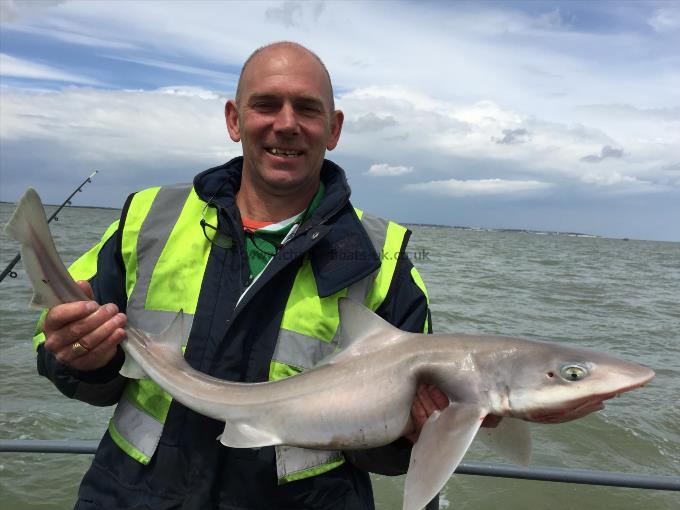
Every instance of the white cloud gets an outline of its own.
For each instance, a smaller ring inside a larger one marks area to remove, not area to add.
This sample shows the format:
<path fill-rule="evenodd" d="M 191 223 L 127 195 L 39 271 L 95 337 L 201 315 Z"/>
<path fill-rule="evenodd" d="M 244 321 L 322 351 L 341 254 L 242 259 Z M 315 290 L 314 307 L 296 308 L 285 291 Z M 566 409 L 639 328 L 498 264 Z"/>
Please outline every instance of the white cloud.
<path fill-rule="evenodd" d="M 213 91 L 194 86 L 170 86 L 168 87 L 163 87 L 156 90 L 159 94 L 164 94 L 203 99 L 208 100 L 217 100 L 224 101 L 225 97 Z"/>
<path fill-rule="evenodd" d="M 581 177 L 581 181 L 586 184 L 593 186 L 610 194 L 625 195 L 633 194 L 662 192 L 672 190 L 673 183 L 655 183 L 634 177 L 622 174 L 614 170 L 597 173 L 586 174 Z"/>
<path fill-rule="evenodd" d="M 15 21 L 22 18 L 29 17 L 38 13 L 41 11 L 57 5 L 67 0 L 51 0 L 31 1 L 33 2 L 18 0 L 2 0 L 0 3 L 0 22 L 5 23 Z"/>
<path fill-rule="evenodd" d="M 160 167 L 167 161 L 185 160 L 193 166 L 197 164 L 214 164 L 240 152 L 240 147 L 228 140 L 223 118 L 224 98 L 213 92 L 196 87 L 168 87 L 151 91 L 128 90 L 116 91 L 72 87 L 59 91 L 25 91 L 6 88 L 2 90 L 2 110 L 0 114 L 0 134 L 4 145 L 29 140 L 37 146 L 42 142 L 56 143 L 73 156 L 96 164 L 101 161 L 130 161 L 140 164 L 155 163 Z"/>
<path fill-rule="evenodd" d="M 441 3 L 337 2 L 207 2 L 199 9 L 189 2 L 166 2 L 160 9 L 156 2 L 99 2 L 68 2 L 51 9 L 48 14 L 12 28 L 29 27 L 48 37 L 79 37 L 92 44 L 119 43 L 144 50 L 136 56 L 154 54 L 167 61 L 169 54 L 185 58 L 187 64 L 208 63 L 215 65 L 240 63 L 256 47 L 271 41 L 293 39 L 310 46 L 325 60 L 339 90 L 349 90 L 377 85 L 383 88 L 396 84 L 423 91 L 431 97 L 458 97 L 470 102 L 489 98 L 530 115 L 577 103 L 630 100 L 631 94 L 652 102 L 661 100 L 661 96 L 648 94 L 650 89 L 659 89 L 668 74 L 658 72 L 659 51 L 643 44 L 635 34 L 610 30 L 604 33 L 571 30 L 569 9 L 524 9 L 480 4 L 474 7 L 458 4 Z M 625 78 L 609 71 L 612 67 L 603 65 L 608 54 L 620 55 L 629 49 L 641 57 L 626 62 Z M 229 32 L 224 30 L 224 19 L 243 21 L 230 24 Z M 182 19 L 182 23 L 163 22 L 158 21 Z M 406 19 L 409 25 L 409 31 L 402 30 Z M 639 61 L 647 72 L 639 72 Z M 556 92 L 565 96 L 556 100 Z M 541 70 L 538 74 L 527 69 Z"/>
<path fill-rule="evenodd" d="M 414 168 L 410 166 L 392 166 L 385 163 L 379 164 L 372 164 L 367 173 L 367 175 L 375 177 L 385 177 L 398 176 L 408 174 L 413 172 Z"/>
<path fill-rule="evenodd" d="M 527 7 L 524 3 L 370 2 L 219 2 L 157 2 L 119 1 L 75 2 L 20 2 L 0 0 L 4 51 L 27 60 L 4 67 L 15 73 L 36 75 L 58 88 L 66 78 L 68 83 L 95 84 L 89 77 L 112 76 L 111 89 L 144 86 L 157 90 L 96 90 L 72 87 L 50 92 L 18 91 L 9 79 L 1 88 L 0 133 L 3 137 L 3 155 L 20 152 L 26 167 L 42 152 L 54 151 L 44 170 L 60 176 L 68 171 L 60 156 L 83 162 L 107 161 L 119 167 L 123 178 L 135 164 L 159 167 L 176 162 L 175 168 L 212 164 L 241 150 L 227 138 L 222 113 L 224 96 L 212 90 L 229 90 L 239 67 L 253 49 L 275 40 L 295 40 L 312 48 L 327 63 L 346 122 L 339 148 L 329 157 L 358 162 L 356 169 L 366 169 L 374 162 L 398 162 L 399 166 L 417 168 L 418 181 L 449 182 L 459 193 L 513 187 L 499 183 L 557 183 L 570 193 L 603 194 L 614 192 L 645 193 L 663 188 L 680 189 L 676 165 L 680 159 L 680 71 L 677 9 L 670 4 L 638 3 L 610 15 L 607 5 L 591 2 L 579 7 L 577 17 L 570 5 Z M 364 184 L 397 188 L 403 179 L 377 181 L 362 174 L 353 176 Z M 143 64 L 128 75 L 109 58 Z M 17 182 L 28 178 L 6 166 L 2 171 Z M 183 73 L 181 81 L 161 82 L 171 75 L 160 68 Z M 605 146 L 624 149 L 620 159 L 602 151 Z M 590 155 L 600 159 L 596 165 L 580 159 Z M 591 20 L 607 19 L 606 28 Z M 402 178 L 415 181 L 415 171 Z M 177 87 L 178 83 L 203 87 Z"/>
<path fill-rule="evenodd" d="M 601 186 L 610 186 L 620 184 L 633 184 L 631 185 L 642 184 L 647 185 L 649 184 L 634 177 L 626 176 L 614 171 L 615 172 L 610 172 L 594 174 L 586 174 L 581 177 L 582 181 L 589 184 L 593 184 Z"/>
<path fill-rule="evenodd" d="M 406 144 L 398 138 L 392 139 L 381 138 L 376 144 L 376 135 L 347 133 L 342 147 L 357 155 L 373 152 L 375 158 L 394 159 L 395 153 L 401 160 L 414 161 L 416 157 L 428 160 L 445 157 L 456 157 L 477 160 L 496 160 L 520 164 L 531 172 L 573 174 L 579 170 L 575 164 L 585 154 L 600 150 L 603 145 L 614 145 L 613 141 L 600 131 L 579 126 L 569 126 L 529 117 L 505 108 L 490 100 L 479 101 L 472 104 L 438 100 L 419 92 L 397 87 L 356 89 L 341 96 L 337 102 L 340 107 L 362 118 L 362 112 L 370 113 L 395 120 L 390 130 L 391 135 L 410 135 Z M 454 174 L 460 169 L 451 166 L 440 170 Z M 519 143 L 508 143 L 511 138 Z"/>
<path fill-rule="evenodd" d="M 325 4 L 321 1 L 317 2 L 307 2 L 286 0 L 276 7 L 272 6 L 268 7 L 265 12 L 265 18 L 271 22 L 280 24 L 287 28 L 298 27 L 309 23 L 318 21 L 325 8 Z"/>
<path fill-rule="evenodd" d="M 568 125 L 527 116 L 488 100 L 471 103 L 446 101 L 398 87 L 371 87 L 347 92 L 338 97 L 338 104 L 357 121 L 356 128 L 343 132 L 338 150 L 344 155 L 378 162 L 365 173 L 369 176 L 408 176 L 417 168 L 426 180 L 435 171 L 449 193 L 491 193 L 497 188 L 513 192 L 542 188 L 549 182 L 570 182 L 576 186 L 587 184 L 590 190 L 624 188 L 629 192 L 645 193 L 656 190 L 658 186 L 673 187 L 678 180 L 667 178 L 669 164 L 680 159 L 680 148 L 671 141 L 679 126 L 672 116 L 667 120 L 655 114 L 653 124 L 644 124 L 644 131 L 623 132 L 616 140 L 600 129 L 583 125 Z M 143 164 L 166 161 L 185 161 L 192 166 L 209 165 L 240 153 L 240 146 L 228 140 L 223 118 L 225 96 L 205 88 L 170 86 L 150 91 L 132 90 L 102 90 L 72 87 L 58 91 L 29 91 L 5 87 L 1 89 L 0 134 L 5 142 L 29 140 L 35 143 L 55 142 L 75 158 L 95 164 L 102 161 L 134 161 Z M 602 149 L 608 147 L 625 147 L 625 158 L 617 158 Z M 597 165 L 580 160 L 588 154 L 600 154 Z M 595 123 L 610 129 L 606 114 Z M 650 184 L 632 186 L 630 179 Z M 611 178 L 616 172 L 627 179 Z M 484 167 L 483 180 L 477 170 Z M 397 160 L 398 166 L 383 162 Z"/>
<path fill-rule="evenodd" d="M 671 32 L 680 29 L 680 8 L 677 6 L 657 9 L 647 21 L 650 26 L 657 32 Z"/>
<path fill-rule="evenodd" d="M 368 132 L 373 132 L 399 125 L 391 115 L 388 115 L 381 117 L 372 112 L 367 113 L 358 117 L 346 118 L 343 125 L 344 132 L 351 132 L 355 133 Z"/>
<path fill-rule="evenodd" d="M 447 101 L 401 87 L 382 88 L 375 86 L 348 92 L 339 97 L 338 106 L 360 119 L 370 113 L 376 117 L 394 119 L 389 132 L 355 133 L 351 130 L 343 135 L 341 149 L 357 156 L 386 160 L 398 159 L 402 165 L 435 170 L 455 178 L 476 178 L 472 169 L 483 165 L 487 168 L 484 177 L 525 180 L 528 172 L 539 181 L 552 182 L 557 179 L 577 185 L 584 182 L 582 176 L 610 175 L 612 171 L 653 184 L 670 183 L 665 169 L 670 163 L 680 160 L 680 125 L 677 108 L 642 109 L 628 105 L 581 107 L 570 110 L 570 116 L 581 121 L 570 123 L 527 115 L 490 100 L 473 102 Z M 628 191 L 647 192 L 653 189 L 648 186 L 627 187 Z M 612 182 L 609 187 L 625 186 L 624 181 Z M 509 167 L 514 167 L 516 174 L 507 174 Z M 597 159 L 597 170 L 591 163 Z"/>
<path fill-rule="evenodd" d="M 54 67 L 14 57 L 4 53 L 0 53 L 0 75 L 6 77 L 53 81 L 58 81 L 72 83 L 95 85 L 101 85 L 100 82 L 89 77 L 78 75 L 63 71 Z"/>
<path fill-rule="evenodd" d="M 460 197 L 471 196 L 510 195 L 523 194 L 543 190 L 552 186 L 551 183 L 529 180 L 522 181 L 518 180 L 490 179 L 466 180 L 449 179 L 445 180 L 434 181 L 405 185 L 404 190 L 412 192 L 423 192 L 434 195 L 439 195 Z"/>

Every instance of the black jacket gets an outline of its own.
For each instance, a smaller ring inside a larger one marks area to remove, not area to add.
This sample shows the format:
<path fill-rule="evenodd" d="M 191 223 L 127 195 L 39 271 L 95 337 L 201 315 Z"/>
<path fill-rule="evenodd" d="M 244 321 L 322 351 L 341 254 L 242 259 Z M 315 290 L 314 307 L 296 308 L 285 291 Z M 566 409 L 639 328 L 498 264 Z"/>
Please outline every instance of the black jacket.
<path fill-rule="evenodd" d="M 207 266 L 184 358 L 197 370 L 227 380 L 250 382 L 266 381 L 284 308 L 303 254 L 309 253 L 320 297 L 328 296 L 366 276 L 379 266 L 379 258 L 349 203 L 350 190 L 341 167 L 325 160 L 321 175 L 325 185 L 325 194 L 317 209 L 273 261 L 236 309 L 236 302 L 250 280 L 242 228 L 234 197 L 240 186 L 241 157 L 196 175 L 193 186 L 201 198 L 219 205 L 218 227 L 238 241 L 229 249 L 212 247 Z M 328 509 L 373 509 L 373 500 L 369 476 L 363 468 L 390 473 L 404 472 L 409 451 L 406 440 L 350 457 L 351 461 L 322 475 L 278 486 L 273 447 L 254 449 L 232 449 L 221 446 L 216 440 L 225 424 L 195 413 L 173 400 L 155 456 L 146 466 L 128 457 L 105 432 L 93 462 L 80 487 L 77 509 Z M 41 345 L 38 350 L 38 372 L 51 380 L 64 395 L 98 405 L 114 405 L 119 399 L 126 380 L 117 373 L 123 361 L 122 350 L 108 366 L 93 372 L 76 372 L 61 364 Z M 376 312 L 391 323 L 407 331 L 421 332 L 429 313 L 425 296 L 411 278 L 411 263 L 405 256 L 399 261 L 388 296 Z M 120 240 L 117 233 L 104 244 L 98 258 L 97 274 L 91 282 L 98 303 L 115 302 L 122 312 L 126 309 L 125 276 L 120 250 Z M 330 257 L 339 250 L 347 250 L 357 256 Z M 130 198 L 120 216 L 123 227 Z"/>

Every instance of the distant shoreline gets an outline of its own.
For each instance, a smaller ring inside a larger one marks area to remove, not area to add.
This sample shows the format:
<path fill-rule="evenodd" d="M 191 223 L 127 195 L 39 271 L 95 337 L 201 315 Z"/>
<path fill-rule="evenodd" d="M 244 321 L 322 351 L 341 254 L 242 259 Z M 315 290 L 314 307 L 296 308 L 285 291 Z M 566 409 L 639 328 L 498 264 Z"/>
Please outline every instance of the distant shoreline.
<path fill-rule="evenodd" d="M 404 222 L 404 226 L 425 227 L 433 227 L 472 231 L 506 232 L 509 233 L 524 233 L 538 235 L 555 235 L 585 238 L 608 239 L 614 239 L 627 241 L 632 240 L 644 240 L 624 237 L 610 237 L 599 235 L 577 232 L 571 232 L 527 229 L 519 228 L 504 228 L 476 227 L 427 223 L 422 223 Z M 120 208 L 114 207 L 79 205 L 68 205 L 69 208 L 91 209 L 112 210 L 120 210 Z M 0 201 L 0 204 L 14 205 L 15 202 Z M 61 204 L 44 204 L 49 207 L 57 207 Z M 651 240 L 655 242 L 678 242 L 676 241 L 657 241 Z"/>
<path fill-rule="evenodd" d="M 406 226 L 413 226 L 432 227 L 449 228 L 461 230 L 480 231 L 505 232 L 512 233 L 527 233 L 541 235 L 561 235 L 577 237 L 594 238 L 605 238 L 603 236 L 592 234 L 576 232 L 552 231 L 516 228 L 498 228 L 480 227 L 458 226 L 454 226 L 438 224 L 422 223 L 408 223 L 407 221 Z M 614 238 L 617 239 L 623 239 L 628 240 L 628 238 Z"/>
<path fill-rule="evenodd" d="M 120 210 L 120 207 L 93 206 L 83 205 L 69 205 L 64 208 L 83 208 L 92 209 L 115 210 Z M 0 201 L 0 204 L 16 205 L 16 202 Z M 62 204 L 44 204 L 44 206 L 51 207 L 58 207 Z"/>

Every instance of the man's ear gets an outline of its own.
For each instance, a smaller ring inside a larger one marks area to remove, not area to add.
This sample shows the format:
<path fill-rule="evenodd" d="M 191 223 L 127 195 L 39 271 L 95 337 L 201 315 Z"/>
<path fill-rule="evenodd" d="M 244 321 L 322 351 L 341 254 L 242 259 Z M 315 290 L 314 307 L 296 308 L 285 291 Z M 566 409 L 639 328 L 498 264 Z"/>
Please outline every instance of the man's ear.
<path fill-rule="evenodd" d="M 225 107 L 225 116 L 227 128 L 230 138 L 235 142 L 239 142 L 241 139 L 239 124 L 239 115 L 236 104 L 235 100 L 231 99 L 226 102 Z"/>
<path fill-rule="evenodd" d="M 331 126 L 330 135 L 326 147 L 329 151 L 334 149 L 338 144 L 343 124 L 344 118 L 344 113 L 340 110 L 335 110 L 333 113 L 333 117 Z"/>

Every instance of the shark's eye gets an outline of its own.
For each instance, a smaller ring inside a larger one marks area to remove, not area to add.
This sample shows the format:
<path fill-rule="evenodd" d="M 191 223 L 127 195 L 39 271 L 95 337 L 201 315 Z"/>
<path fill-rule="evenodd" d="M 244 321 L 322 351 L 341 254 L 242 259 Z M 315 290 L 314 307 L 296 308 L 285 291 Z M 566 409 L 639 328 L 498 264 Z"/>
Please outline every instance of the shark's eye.
<path fill-rule="evenodd" d="M 587 375 L 587 371 L 584 367 L 577 365 L 566 365 L 561 368 L 561 375 L 565 380 L 570 381 L 575 381 L 583 379 Z"/>

